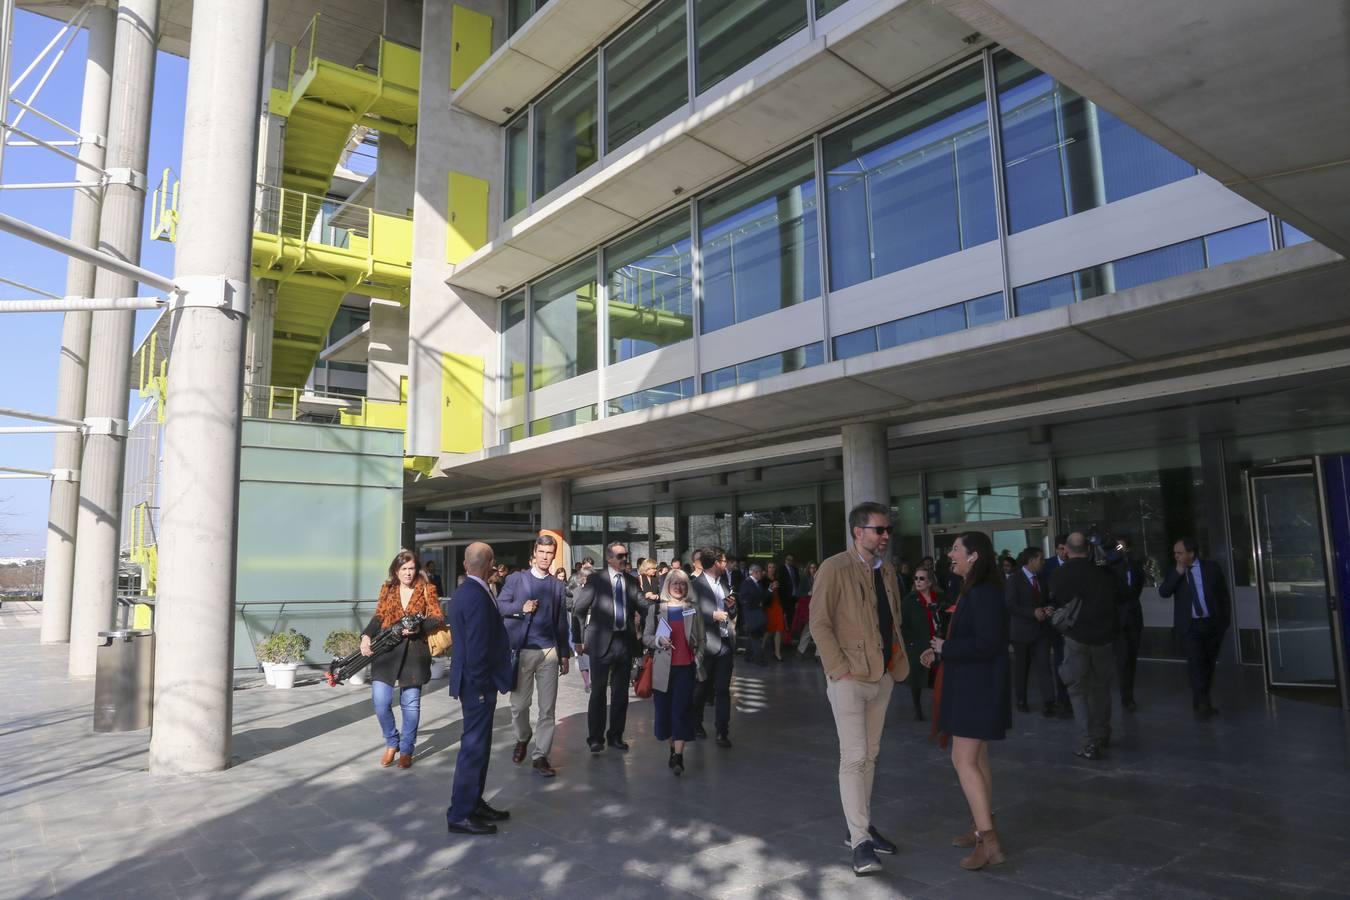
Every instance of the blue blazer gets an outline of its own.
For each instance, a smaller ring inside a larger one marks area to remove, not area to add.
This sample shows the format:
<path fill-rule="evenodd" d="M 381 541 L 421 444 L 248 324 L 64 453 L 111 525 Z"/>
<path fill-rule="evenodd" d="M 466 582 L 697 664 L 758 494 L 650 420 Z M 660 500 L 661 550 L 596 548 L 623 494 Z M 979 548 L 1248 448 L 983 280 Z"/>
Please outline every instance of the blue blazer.
<path fill-rule="evenodd" d="M 507 633 L 495 602 L 489 593 L 475 579 L 467 578 L 456 590 L 451 600 L 448 624 L 453 638 L 452 660 L 449 678 L 449 694 L 457 698 L 467 691 L 508 693 L 512 688 L 512 665 Z"/>

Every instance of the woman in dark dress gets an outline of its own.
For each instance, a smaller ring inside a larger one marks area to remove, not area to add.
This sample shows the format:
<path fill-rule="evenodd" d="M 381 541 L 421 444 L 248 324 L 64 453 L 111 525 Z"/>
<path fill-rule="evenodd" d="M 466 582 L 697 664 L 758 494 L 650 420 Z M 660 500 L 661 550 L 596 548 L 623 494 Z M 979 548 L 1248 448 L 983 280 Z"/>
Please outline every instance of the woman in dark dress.
<path fill-rule="evenodd" d="M 901 632 L 909 658 L 915 660 L 920 659 L 924 651 L 930 648 L 932 639 L 938 636 L 936 627 L 937 617 L 945 600 L 937 590 L 936 578 L 931 570 L 921 566 L 912 575 L 913 589 L 906 593 L 901 603 Z M 911 692 L 916 721 L 924 721 L 921 700 L 921 695 L 924 685 L 932 686 L 933 670 L 920 666 L 912 666 L 908 681 Z"/>
<path fill-rule="evenodd" d="M 957 846 L 975 848 L 959 864 L 970 871 L 1006 861 L 992 821 L 992 773 L 988 752 L 988 741 L 1003 739 L 1012 722 L 1011 673 L 1009 655 L 1009 626 L 1001 570 L 988 536 L 981 532 L 966 532 L 955 541 L 949 554 L 954 574 L 961 578 L 961 590 L 946 638 L 934 637 L 920 660 L 927 667 L 939 661 L 943 668 L 939 720 L 940 730 L 952 738 L 952 761 L 974 821 L 973 831 L 952 841 Z"/>

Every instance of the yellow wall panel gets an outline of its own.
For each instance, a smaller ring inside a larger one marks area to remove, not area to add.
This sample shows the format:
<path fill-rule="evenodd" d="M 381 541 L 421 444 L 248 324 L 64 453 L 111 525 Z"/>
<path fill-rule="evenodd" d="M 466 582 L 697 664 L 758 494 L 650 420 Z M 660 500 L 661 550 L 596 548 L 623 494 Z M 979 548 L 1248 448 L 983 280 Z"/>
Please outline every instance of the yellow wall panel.
<path fill-rule="evenodd" d="M 488 206 L 489 186 L 487 181 L 453 171 L 449 173 L 449 192 L 447 234 L 447 263 L 459 264 L 487 242 L 488 228 Z"/>
<path fill-rule="evenodd" d="M 482 357 L 468 354 L 443 353 L 442 409 L 442 451 L 459 453 L 476 451 L 483 449 L 484 379 L 485 365 Z"/>
<path fill-rule="evenodd" d="M 389 264 L 411 266 L 413 236 L 412 221 L 406 218 L 387 215 L 376 212 L 372 214 L 372 236 L 374 256 L 380 261 Z"/>
<path fill-rule="evenodd" d="M 487 15 L 455 5 L 452 10 L 452 43 L 450 86 L 455 91 L 488 59 L 492 51 L 492 19 Z"/>
<path fill-rule="evenodd" d="M 381 38 L 380 77 L 387 82 L 416 91 L 420 89 L 420 53 L 416 50 Z"/>

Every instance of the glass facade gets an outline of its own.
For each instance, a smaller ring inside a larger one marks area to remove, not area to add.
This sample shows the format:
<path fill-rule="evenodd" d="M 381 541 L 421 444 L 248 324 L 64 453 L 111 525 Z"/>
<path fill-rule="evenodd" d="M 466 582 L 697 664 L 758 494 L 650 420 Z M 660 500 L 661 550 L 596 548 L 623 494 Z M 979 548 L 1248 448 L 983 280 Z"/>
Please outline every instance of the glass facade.
<path fill-rule="evenodd" d="M 596 60 L 592 58 L 585 62 L 534 106 L 534 197 L 543 196 L 599 160 L 597 105 L 598 101 L 598 81 Z"/>
<path fill-rule="evenodd" d="M 691 377 L 608 400 L 608 415 L 616 415 L 641 410 L 694 395 L 695 379 Z"/>
<path fill-rule="evenodd" d="M 994 55 L 999 102 L 1005 186 L 1010 230 L 1015 233 L 1127 197 L 1197 174 L 1195 168 L 1113 116 L 1006 50 Z"/>
<path fill-rule="evenodd" d="M 606 544 L 620 542 L 628 547 L 630 565 L 636 565 L 637 561 L 650 555 L 649 507 L 637 507 L 635 508 L 608 511 Z"/>
<path fill-rule="evenodd" d="M 530 197 L 529 184 L 528 147 L 528 115 L 522 115 L 506 126 L 506 157 L 505 216 L 509 218 L 524 210 L 528 205 Z"/>
<path fill-rule="evenodd" d="M 817 19 L 844 5 L 847 0 L 815 0 L 815 12 Z"/>
<path fill-rule="evenodd" d="M 583 514 L 573 514 L 571 518 L 571 546 L 574 563 L 578 563 L 584 558 L 589 557 L 599 566 L 603 566 L 605 557 L 603 549 L 605 521 L 604 513 L 587 513 Z"/>
<path fill-rule="evenodd" d="M 700 240 L 703 262 L 702 333 L 706 333 L 812 299 L 820 295 L 816 186 L 813 154 L 809 149 L 792 154 L 704 198 L 699 204 Z"/>
<path fill-rule="evenodd" d="M 831 290 L 836 290 L 998 238 L 990 136 L 982 66 L 976 63 L 824 138 L 823 146 L 826 186 Z"/>
<path fill-rule="evenodd" d="M 530 424 L 530 435 L 536 435 L 544 434 L 592 421 L 597 419 L 597 406 L 592 404 L 550 416 L 532 420 Z"/>
<path fill-rule="evenodd" d="M 815 491 L 811 488 L 795 488 L 784 490 L 744 495 L 738 498 L 737 535 L 737 556 L 763 563 L 782 559 L 792 553 L 801 564 L 815 558 L 817 548 Z"/>
<path fill-rule="evenodd" d="M 708 392 L 822 364 L 824 360 L 824 350 L 822 342 L 812 344 L 708 372 L 703 375 L 703 391 Z"/>
<path fill-rule="evenodd" d="M 701 94 L 805 27 L 807 23 L 807 4 L 801 0 L 694 0 L 695 20 L 695 40 L 697 51 L 697 87 Z"/>
<path fill-rule="evenodd" d="M 508 24 L 508 37 L 516 32 L 547 0 L 508 0 L 507 14 Z"/>
<path fill-rule="evenodd" d="M 928 478 L 928 522 L 951 524 L 1045 517 L 1049 515 L 1049 488 L 1047 464 L 1039 461 L 1005 466 L 932 473 Z"/>
<path fill-rule="evenodd" d="M 502 339 L 502 360 L 499 395 L 502 400 L 524 396 L 528 388 L 526 376 L 527 356 L 526 300 L 523 293 L 502 301 L 500 309 L 500 332 Z"/>
<path fill-rule="evenodd" d="M 531 364 L 533 368 L 532 389 L 536 389 L 596 370 L 596 328 L 597 286 L 594 260 L 587 258 L 569 266 L 532 287 L 533 319 L 531 330 Z"/>
<path fill-rule="evenodd" d="M 844 359 L 997 321 L 1004 320 L 1004 307 L 1003 296 L 1001 292 L 848 333 L 834 338 L 834 354 L 836 359 Z"/>
<path fill-rule="evenodd" d="M 688 101 L 688 39 L 685 0 L 664 0 L 649 14 L 607 46 L 604 57 L 606 93 L 606 152 L 612 151 L 660 120 Z"/>
<path fill-rule="evenodd" d="M 1283 243 L 1286 247 L 1308 242 L 1313 241 L 1310 236 L 1288 223 L 1281 220 L 1279 224 Z"/>
<path fill-rule="evenodd" d="M 693 334 L 693 275 L 689 215 L 683 210 L 608 247 L 604 252 L 608 290 L 609 361 L 613 363 L 691 338 Z"/>

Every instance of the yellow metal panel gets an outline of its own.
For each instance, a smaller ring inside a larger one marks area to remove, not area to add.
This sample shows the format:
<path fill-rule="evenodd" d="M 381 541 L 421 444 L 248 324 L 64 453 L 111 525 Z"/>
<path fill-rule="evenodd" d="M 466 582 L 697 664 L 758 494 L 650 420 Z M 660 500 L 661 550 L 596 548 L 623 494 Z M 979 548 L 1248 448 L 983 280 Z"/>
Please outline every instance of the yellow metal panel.
<path fill-rule="evenodd" d="M 404 470 L 417 472 L 429 477 L 434 474 L 435 468 L 438 461 L 438 457 L 432 456 L 409 456 L 404 459 Z"/>
<path fill-rule="evenodd" d="M 402 430 L 406 428 L 407 409 L 406 405 L 395 402 L 367 400 L 364 426 L 370 427 Z"/>
<path fill-rule="evenodd" d="M 372 214 L 371 237 L 374 258 L 383 263 L 410 267 L 412 259 L 412 221 L 406 218 L 386 215 L 377 212 Z M 353 244 L 357 237 L 353 234 Z"/>
<path fill-rule="evenodd" d="M 420 87 L 420 53 L 416 50 L 381 38 L 380 76 L 386 82 L 417 91 Z"/>
<path fill-rule="evenodd" d="M 488 59 L 492 51 L 492 18 L 486 15 L 455 5 L 452 11 L 452 20 L 451 89 L 456 90 Z"/>
<path fill-rule="evenodd" d="M 449 193 L 447 239 L 447 263 L 458 264 L 487 243 L 489 186 L 487 181 L 451 170 L 449 174 Z"/>
<path fill-rule="evenodd" d="M 485 365 L 482 356 L 444 352 L 443 357 L 441 440 L 443 452 L 472 452 L 483 448 L 484 379 Z"/>
<path fill-rule="evenodd" d="M 273 114 L 283 117 L 289 116 L 293 103 L 293 99 L 290 93 L 284 90 L 273 88 L 269 94 L 268 111 Z"/>

